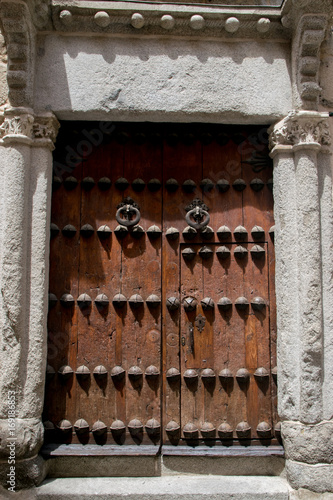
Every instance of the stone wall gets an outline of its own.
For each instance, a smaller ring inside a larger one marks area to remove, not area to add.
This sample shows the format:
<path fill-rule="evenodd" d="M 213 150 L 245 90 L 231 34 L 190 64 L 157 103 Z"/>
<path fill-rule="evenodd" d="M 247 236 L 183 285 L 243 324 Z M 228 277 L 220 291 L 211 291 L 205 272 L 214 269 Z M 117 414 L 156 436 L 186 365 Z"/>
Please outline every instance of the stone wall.
<path fill-rule="evenodd" d="M 8 101 L 8 89 L 6 77 L 7 65 L 7 52 L 4 38 L 0 30 L 0 110 Z"/>

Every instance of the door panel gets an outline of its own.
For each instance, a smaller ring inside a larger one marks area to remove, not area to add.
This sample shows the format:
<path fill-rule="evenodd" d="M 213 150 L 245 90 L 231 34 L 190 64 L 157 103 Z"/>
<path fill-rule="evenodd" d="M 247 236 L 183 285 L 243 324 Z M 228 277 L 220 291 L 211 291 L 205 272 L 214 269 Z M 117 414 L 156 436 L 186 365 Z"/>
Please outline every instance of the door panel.
<path fill-rule="evenodd" d="M 175 446 L 185 444 L 229 445 L 234 442 L 274 444 L 273 427 L 277 420 L 276 401 L 276 382 L 271 372 L 276 360 L 273 232 L 271 180 L 272 172 L 262 129 L 203 125 L 115 124 L 114 130 L 80 160 L 76 160 L 76 167 L 54 182 L 52 205 L 52 231 L 50 263 L 49 357 L 44 416 L 46 423 L 46 441 L 91 444 L 144 445 L 162 443 Z M 68 144 L 74 149 L 86 126 L 78 123 L 74 126 L 64 124 L 55 156 L 56 165 L 68 161 Z M 185 218 L 188 207 L 197 197 L 209 208 L 209 228 L 192 232 Z M 115 216 L 121 203 L 138 205 L 141 217 L 137 226 L 119 229 L 123 222 Z M 195 309 L 185 311 L 187 297 L 197 300 Z M 239 297 L 245 297 L 249 304 L 241 310 L 236 304 Z M 248 370 L 248 377 L 235 376 L 240 369 Z M 113 299 L 120 294 L 125 297 L 123 306 Z M 255 297 L 262 297 L 264 305 L 257 304 L 251 305 Z M 230 307 L 219 303 L 224 296 L 231 301 Z M 218 376 L 222 370 L 230 370 L 230 377 Z M 187 370 L 192 370 L 193 380 L 186 378 Z M 63 228 L 73 225 L 72 232 Z"/>

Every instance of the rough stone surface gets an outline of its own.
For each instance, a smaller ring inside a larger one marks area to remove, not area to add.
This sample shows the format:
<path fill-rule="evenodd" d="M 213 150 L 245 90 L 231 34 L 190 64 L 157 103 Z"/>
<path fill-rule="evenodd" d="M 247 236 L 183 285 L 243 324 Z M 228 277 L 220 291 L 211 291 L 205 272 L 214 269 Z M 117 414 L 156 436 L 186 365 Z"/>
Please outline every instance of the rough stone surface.
<path fill-rule="evenodd" d="M 7 52 L 5 42 L 0 30 L 0 107 L 7 103 L 8 99 L 8 88 L 6 74 L 7 76 Z"/>
<path fill-rule="evenodd" d="M 303 423 L 286 421 L 282 423 L 282 434 L 287 458 L 295 461 L 304 462 L 309 464 L 324 463 L 333 464 L 333 421 L 329 422 L 322 422 L 316 425 L 304 425 Z"/>
<path fill-rule="evenodd" d="M 319 464 L 311 465 L 293 461 L 291 460 L 286 460 L 286 464 L 287 478 L 292 488 L 298 489 L 300 488 L 304 488 L 318 493 L 333 492 L 333 465 L 323 464 Z"/>
<path fill-rule="evenodd" d="M 290 493 L 289 500 L 333 500 L 333 494 L 331 493 L 316 493 L 302 488 L 298 490 L 291 490 Z"/>
<path fill-rule="evenodd" d="M 15 418 L 15 425 L 14 433 L 15 443 L 15 451 L 16 459 L 28 458 L 35 456 L 42 444 L 44 431 L 42 422 L 38 419 L 24 419 Z M 11 430 L 8 425 L 8 419 L 4 420 L 0 420 L 0 434 L 1 438 L 0 445 L 0 456 L 6 458 L 9 454 L 8 444 L 11 440 L 12 437 Z"/>
<path fill-rule="evenodd" d="M 291 109 L 291 96 L 288 45 L 271 42 L 249 42 L 245 52 L 243 42 L 225 43 L 191 41 L 183 40 L 181 44 L 175 40 L 116 39 L 90 38 L 58 36 L 51 35 L 39 38 L 35 106 L 41 110 L 51 109 L 62 119 L 83 119 L 89 115 L 89 119 L 142 120 L 206 121 L 232 123 L 270 123 L 283 116 Z"/>
<path fill-rule="evenodd" d="M 25 460 L 20 461 L 16 461 L 15 466 L 15 488 L 16 490 L 32 488 L 37 485 L 41 483 L 44 479 L 46 475 L 46 469 L 44 460 L 40 456 L 36 456 Z M 5 490 L 8 486 L 6 482 L 8 471 L 8 463 L 0 461 L 0 473 L 1 481 Z M 1 500 L 3 498 L 0 496 Z M 1 495 L 1 489 L 0 492 Z"/>

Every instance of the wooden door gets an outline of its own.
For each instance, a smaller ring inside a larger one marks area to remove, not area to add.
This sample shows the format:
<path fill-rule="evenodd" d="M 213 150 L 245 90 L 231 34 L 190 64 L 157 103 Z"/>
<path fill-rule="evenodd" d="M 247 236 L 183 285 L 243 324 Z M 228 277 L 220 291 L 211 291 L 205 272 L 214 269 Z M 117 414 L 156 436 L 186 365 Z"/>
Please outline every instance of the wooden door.
<path fill-rule="evenodd" d="M 55 175 L 52 203 L 48 371 L 44 414 L 47 441 L 85 444 L 142 445 L 229 445 L 234 442 L 271 444 L 276 419 L 275 341 L 274 266 L 271 169 L 264 129 L 197 125 L 115 124 L 109 134 L 87 134 L 87 124 L 64 124 L 55 156 Z M 97 144 L 82 143 L 83 137 L 101 137 Z M 196 230 L 191 226 L 204 221 L 208 212 L 209 223 Z M 187 215 L 193 207 L 198 213 L 197 218 Z M 63 173 L 69 162 L 73 168 Z"/>

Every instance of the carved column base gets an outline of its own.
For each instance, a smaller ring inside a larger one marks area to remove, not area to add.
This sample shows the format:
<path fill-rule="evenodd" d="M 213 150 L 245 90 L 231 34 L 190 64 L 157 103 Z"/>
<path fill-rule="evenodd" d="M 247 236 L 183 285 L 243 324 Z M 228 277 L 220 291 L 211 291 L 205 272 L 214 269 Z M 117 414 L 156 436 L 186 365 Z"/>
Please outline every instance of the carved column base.
<path fill-rule="evenodd" d="M 46 462 L 44 460 L 40 455 L 35 455 L 37 456 L 28 459 L 16 461 L 15 466 L 15 473 L 9 475 L 9 466 L 7 461 L 0 461 L 0 470 L 1 484 L 6 491 L 6 493 L 12 491 L 16 492 L 21 489 L 31 488 L 40 484 L 45 479 L 47 472 Z M 0 491 L 0 498 L 1 496 L 1 489 Z"/>

